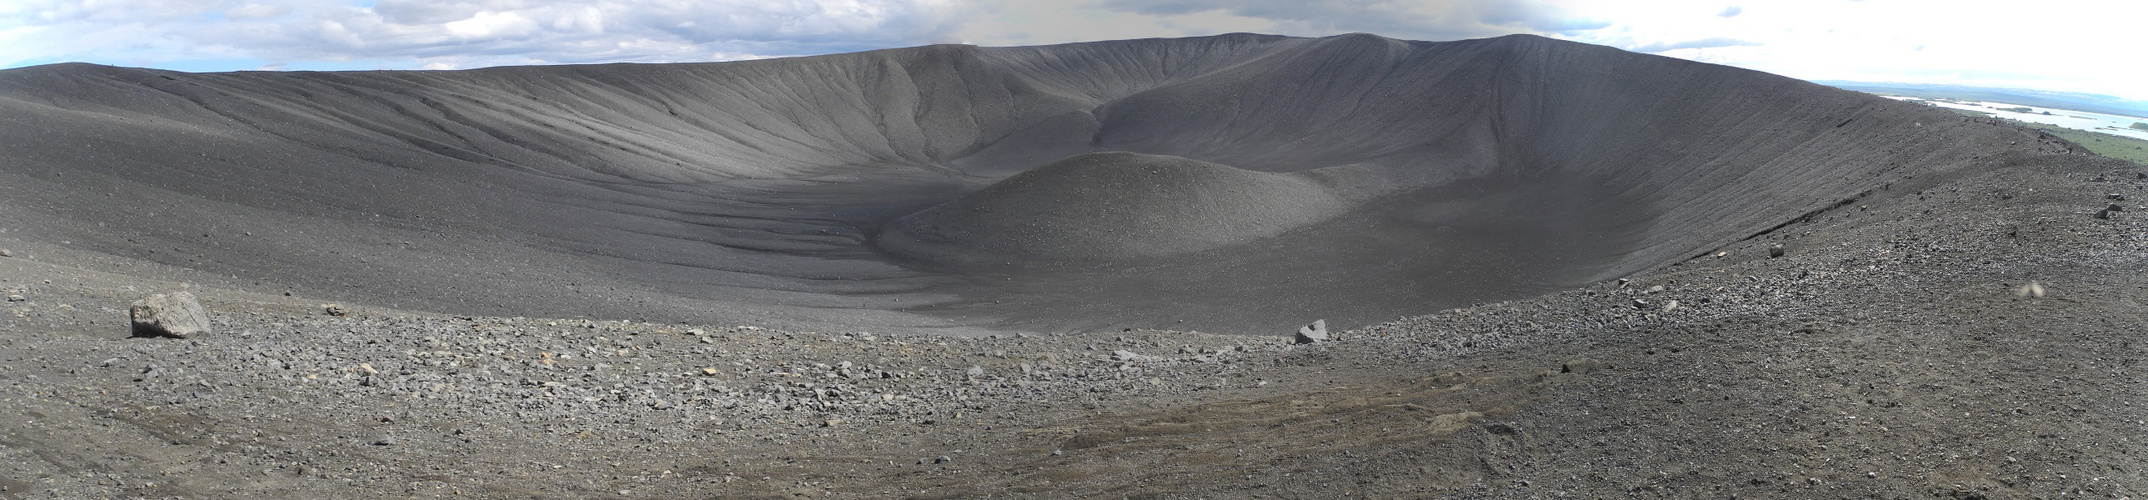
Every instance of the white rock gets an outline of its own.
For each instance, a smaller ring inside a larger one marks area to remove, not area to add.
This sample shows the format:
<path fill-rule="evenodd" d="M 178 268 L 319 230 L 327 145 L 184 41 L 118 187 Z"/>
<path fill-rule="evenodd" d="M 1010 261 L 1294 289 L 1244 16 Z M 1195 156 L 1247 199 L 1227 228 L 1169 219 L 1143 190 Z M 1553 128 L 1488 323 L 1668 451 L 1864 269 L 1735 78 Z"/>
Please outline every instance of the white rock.
<path fill-rule="evenodd" d="M 140 337 L 162 336 L 176 338 L 183 338 L 210 333 L 210 324 L 206 310 L 190 292 L 176 292 L 169 294 L 158 294 L 134 303 L 130 309 L 133 335 Z"/>
<path fill-rule="evenodd" d="M 1310 344 L 1328 341 L 1330 337 L 1323 318 L 1300 328 L 1297 333 L 1296 338 L 1296 343 L 1303 344 Z"/>

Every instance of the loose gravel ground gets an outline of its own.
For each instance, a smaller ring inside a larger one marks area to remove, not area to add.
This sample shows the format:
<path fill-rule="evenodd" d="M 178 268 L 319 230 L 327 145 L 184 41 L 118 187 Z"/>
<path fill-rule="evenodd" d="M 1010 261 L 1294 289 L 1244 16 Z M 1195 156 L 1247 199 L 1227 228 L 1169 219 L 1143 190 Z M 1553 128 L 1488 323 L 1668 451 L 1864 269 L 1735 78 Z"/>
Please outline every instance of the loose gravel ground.
<path fill-rule="evenodd" d="M 45 263 L 38 255 L 57 250 L 12 241 L 0 335 L 0 495 L 23 498 L 436 497 L 1319 497 L 1592 498 L 1625 497 L 2126 498 L 2146 495 L 2148 379 L 2139 374 L 2148 290 L 2148 207 L 2107 196 L 2148 199 L 2142 166 L 2080 155 L 2020 155 L 1943 178 L 1915 179 L 1669 267 L 1534 298 L 1457 309 L 1336 333 L 1332 343 L 1292 345 L 1289 324 L 1258 336 L 1160 331 L 948 337 L 904 333 L 780 331 L 755 327 L 441 315 L 340 304 L 337 317 L 316 301 L 147 281 Z M 204 297 L 217 331 L 185 340 L 126 337 L 125 304 L 149 293 L 187 288 Z M 2018 298 L 2014 288 L 2035 280 L 2048 295 Z M 2114 202 L 2126 208 L 2107 220 L 2093 216 Z"/>

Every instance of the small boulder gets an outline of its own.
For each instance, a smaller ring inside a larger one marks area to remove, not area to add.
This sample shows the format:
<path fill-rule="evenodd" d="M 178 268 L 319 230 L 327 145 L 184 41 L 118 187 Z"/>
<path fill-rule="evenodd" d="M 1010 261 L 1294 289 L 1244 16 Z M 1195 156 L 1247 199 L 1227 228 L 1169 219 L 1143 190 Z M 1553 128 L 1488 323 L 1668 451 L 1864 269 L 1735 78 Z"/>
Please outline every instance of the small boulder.
<path fill-rule="evenodd" d="M 1782 244 L 1774 244 L 1769 247 L 1768 252 L 1770 258 L 1779 258 L 1785 256 L 1785 250 Z"/>
<path fill-rule="evenodd" d="M 13 257 L 14 254 L 8 249 L 0 248 L 0 257 Z"/>
<path fill-rule="evenodd" d="M 132 304 L 129 312 L 132 323 L 132 335 L 139 337 L 157 337 L 186 338 L 211 332 L 207 312 L 191 292 L 176 292 L 169 294 L 157 294 Z"/>
<path fill-rule="evenodd" d="M 1328 341 L 1330 337 L 1323 318 L 1300 328 L 1297 333 L 1294 341 L 1299 344 L 1310 344 Z"/>
<path fill-rule="evenodd" d="M 2017 297 L 2022 298 L 2043 298 L 2046 294 L 2046 290 L 2037 281 L 2031 281 L 2015 288 L 2014 292 Z"/>
<path fill-rule="evenodd" d="M 2094 214 L 2094 218 L 2105 220 L 2111 219 L 2112 210 L 2106 209 L 2101 210 Z"/>
<path fill-rule="evenodd" d="M 2125 210 L 2124 206 L 2117 204 L 2109 204 L 2105 210 L 2112 212 L 2121 212 Z"/>
<path fill-rule="evenodd" d="M 1561 373 L 1580 374 L 1587 374 L 1605 371 L 1611 369 L 1611 365 L 1588 358 L 1580 358 L 1563 363 L 1560 371 Z"/>

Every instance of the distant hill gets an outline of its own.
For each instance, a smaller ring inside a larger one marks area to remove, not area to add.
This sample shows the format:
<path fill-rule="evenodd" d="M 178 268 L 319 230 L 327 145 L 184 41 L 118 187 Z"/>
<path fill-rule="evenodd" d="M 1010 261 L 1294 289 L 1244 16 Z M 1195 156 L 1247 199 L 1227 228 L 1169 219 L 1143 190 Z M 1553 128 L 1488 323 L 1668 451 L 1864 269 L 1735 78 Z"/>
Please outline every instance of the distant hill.
<path fill-rule="evenodd" d="M 2148 101 L 2134 100 L 2105 95 L 2022 89 L 1977 87 L 1942 84 L 1886 83 L 1816 80 L 1816 83 L 1849 90 L 1880 94 L 1893 94 L 1920 97 L 2003 102 L 2038 107 L 2058 108 L 2137 117 L 2148 117 Z"/>

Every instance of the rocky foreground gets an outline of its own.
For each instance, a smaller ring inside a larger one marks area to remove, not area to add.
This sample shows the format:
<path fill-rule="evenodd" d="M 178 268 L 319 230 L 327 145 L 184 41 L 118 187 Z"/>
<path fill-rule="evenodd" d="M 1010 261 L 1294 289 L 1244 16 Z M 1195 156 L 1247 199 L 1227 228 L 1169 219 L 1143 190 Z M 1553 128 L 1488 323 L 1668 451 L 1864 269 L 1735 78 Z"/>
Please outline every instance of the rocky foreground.
<path fill-rule="evenodd" d="M 1580 497 L 2128 498 L 2148 494 L 2148 376 L 2144 376 L 2148 254 L 2148 175 L 2140 166 L 2091 156 L 2018 154 L 1940 178 L 1915 178 L 1687 261 L 1624 279 L 1534 298 L 1451 310 L 1339 333 L 1329 342 L 1294 344 L 1291 324 L 1251 335 L 1158 331 L 959 337 L 588 320 L 451 316 L 157 282 L 77 266 L 65 246 L 1 239 L 0 286 L 10 295 L 0 318 L 0 496 L 29 498 L 568 497 Z M 153 292 L 191 290 L 209 306 L 213 332 L 182 339 L 129 337 L 126 305 Z"/>

